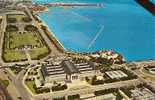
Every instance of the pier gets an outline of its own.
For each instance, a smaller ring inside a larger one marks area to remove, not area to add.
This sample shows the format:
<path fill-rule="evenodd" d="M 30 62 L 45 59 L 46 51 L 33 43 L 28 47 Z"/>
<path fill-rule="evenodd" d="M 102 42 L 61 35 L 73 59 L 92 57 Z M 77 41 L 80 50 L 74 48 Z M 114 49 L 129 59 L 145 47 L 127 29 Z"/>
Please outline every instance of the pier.
<path fill-rule="evenodd" d="M 155 5 L 152 1 L 148 0 L 134 0 L 143 7 L 152 14 L 155 15 Z"/>
<path fill-rule="evenodd" d="M 50 7 L 60 7 L 58 6 L 63 7 L 102 7 L 102 4 L 98 3 L 47 3 L 49 4 L 44 4 L 45 6 Z"/>

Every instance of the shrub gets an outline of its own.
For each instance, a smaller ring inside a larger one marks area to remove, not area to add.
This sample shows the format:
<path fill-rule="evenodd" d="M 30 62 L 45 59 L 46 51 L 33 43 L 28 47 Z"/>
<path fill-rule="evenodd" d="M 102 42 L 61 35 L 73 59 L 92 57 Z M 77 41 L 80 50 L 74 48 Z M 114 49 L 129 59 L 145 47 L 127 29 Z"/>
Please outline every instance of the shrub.
<path fill-rule="evenodd" d="M 78 100 L 80 99 L 80 95 L 78 94 L 74 95 L 70 95 L 68 96 L 68 100 L 73 100 L 77 99 Z"/>
<path fill-rule="evenodd" d="M 22 20 L 25 22 L 31 22 L 33 20 L 29 17 L 24 17 Z"/>
<path fill-rule="evenodd" d="M 67 85 L 65 84 L 66 85 L 57 84 L 59 85 L 55 86 L 52 87 L 52 91 L 58 91 L 67 89 Z"/>
<path fill-rule="evenodd" d="M 27 27 L 26 25 L 24 29 L 27 31 L 38 31 L 38 28 L 32 25 L 27 25 Z"/>
<path fill-rule="evenodd" d="M 7 32 L 18 31 L 18 27 L 14 25 L 7 25 L 6 30 Z"/>

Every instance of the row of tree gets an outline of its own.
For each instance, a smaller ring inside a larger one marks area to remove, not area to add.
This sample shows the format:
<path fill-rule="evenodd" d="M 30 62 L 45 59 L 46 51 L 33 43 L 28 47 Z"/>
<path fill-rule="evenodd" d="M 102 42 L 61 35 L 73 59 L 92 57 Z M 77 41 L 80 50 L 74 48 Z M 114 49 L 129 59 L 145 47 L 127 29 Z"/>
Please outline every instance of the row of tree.
<path fill-rule="evenodd" d="M 52 86 L 52 91 L 57 91 L 64 90 L 68 88 L 66 84 L 63 85 L 59 84 L 55 85 L 57 86 Z"/>

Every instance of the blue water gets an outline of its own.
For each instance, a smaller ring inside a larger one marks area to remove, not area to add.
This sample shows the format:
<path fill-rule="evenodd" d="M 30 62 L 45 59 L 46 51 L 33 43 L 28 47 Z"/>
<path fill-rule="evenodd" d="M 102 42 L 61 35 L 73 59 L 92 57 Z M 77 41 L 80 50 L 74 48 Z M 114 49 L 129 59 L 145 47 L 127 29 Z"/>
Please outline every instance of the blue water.
<path fill-rule="evenodd" d="M 155 4 L 155 0 L 150 0 L 151 2 Z"/>
<path fill-rule="evenodd" d="M 84 52 L 88 51 L 105 50 L 113 50 L 118 52 L 124 55 L 126 60 L 130 61 L 137 60 L 141 60 L 154 59 L 155 57 L 155 16 L 151 15 L 150 13 L 140 6 L 133 0 L 76 0 L 76 2 L 102 3 L 103 3 L 104 7 L 102 8 L 67 8 L 69 9 L 63 8 L 52 8 L 47 12 L 39 14 L 41 18 L 49 27 L 55 34 L 56 36 L 64 46 L 66 49 L 74 51 Z M 62 2 L 60 1 L 69 2 L 75 2 L 75 0 L 50 0 L 47 2 Z M 36 0 L 38 4 L 40 0 L 38 1 Z M 46 0 L 42 0 L 45 3 Z"/>

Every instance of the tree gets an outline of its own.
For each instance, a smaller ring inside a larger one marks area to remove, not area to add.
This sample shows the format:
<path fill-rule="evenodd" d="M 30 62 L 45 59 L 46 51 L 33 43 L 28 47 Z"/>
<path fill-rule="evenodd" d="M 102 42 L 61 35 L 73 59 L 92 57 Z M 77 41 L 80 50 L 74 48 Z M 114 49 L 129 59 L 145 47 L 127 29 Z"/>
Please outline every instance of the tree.
<path fill-rule="evenodd" d="M 38 28 L 32 25 L 27 25 L 27 27 L 26 25 L 24 29 L 27 31 L 38 31 Z"/>
<path fill-rule="evenodd" d="M 88 82 L 90 80 L 86 75 L 85 80 Z"/>
<path fill-rule="evenodd" d="M 29 17 L 24 17 L 22 20 L 25 22 L 31 22 L 33 20 Z"/>
<path fill-rule="evenodd" d="M 7 25 L 6 30 L 7 32 L 18 31 L 18 27 L 14 25 Z"/>

